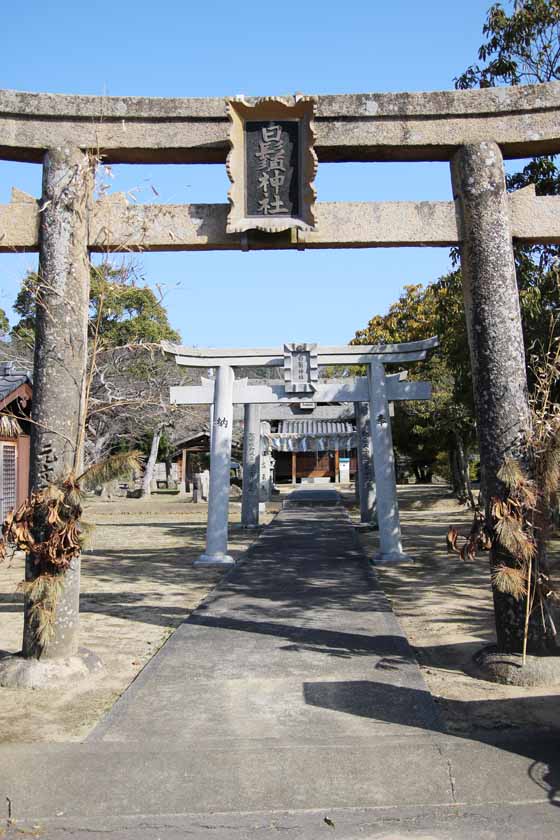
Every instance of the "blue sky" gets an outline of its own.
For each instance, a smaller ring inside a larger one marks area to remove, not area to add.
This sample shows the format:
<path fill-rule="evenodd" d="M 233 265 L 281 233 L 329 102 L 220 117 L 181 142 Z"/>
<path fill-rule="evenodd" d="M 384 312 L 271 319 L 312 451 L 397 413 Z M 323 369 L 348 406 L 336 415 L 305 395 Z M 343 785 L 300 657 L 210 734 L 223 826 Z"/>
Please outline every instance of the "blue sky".
<path fill-rule="evenodd" d="M 113 4 L 67 0 L 29 0 L 24 4 L 1 4 L 2 42 L 0 88 L 84 94 L 167 96 L 274 95 L 293 92 L 318 93 L 451 89 L 454 77 L 475 60 L 489 0 L 423 0 L 407 0 L 331 3 L 326 0 L 286 0 L 277 3 L 174 0 L 114 0 Z M 244 346 L 277 345 L 290 340 L 344 343 L 376 313 L 385 313 L 406 283 L 428 283 L 449 270 L 448 250 L 427 248 L 289 252 L 148 254 L 135 256 L 135 262 L 148 283 L 162 285 L 172 325 L 180 331 L 185 343 L 201 346 Z M 317 182 L 318 200 L 446 200 L 452 196 L 447 163 L 415 164 L 320 164 Z M 202 166 L 113 166 L 111 189 L 129 192 L 138 202 L 227 202 L 228 180 L 223 165 Z M 36 266 L 35 255 L 0 255 L 0 304 L 14 320 L 10 308 L 25 271 Z M 8 202 L 12 186 L 40 195 L 41 166 L 0 161 L 0 203 Z"/>

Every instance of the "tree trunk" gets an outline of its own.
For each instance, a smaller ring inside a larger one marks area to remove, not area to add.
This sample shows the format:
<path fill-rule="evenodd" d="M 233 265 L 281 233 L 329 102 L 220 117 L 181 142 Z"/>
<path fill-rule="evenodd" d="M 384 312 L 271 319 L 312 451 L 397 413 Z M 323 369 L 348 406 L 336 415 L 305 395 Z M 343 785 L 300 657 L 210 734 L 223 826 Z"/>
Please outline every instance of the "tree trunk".
<path fill-rule="evenodd" d="M 88 157 L 79 150 L 65 147 L 49 150 L 44 158 L 42 205 L 40 217 L 39 279 L 37 294 L 30 469 L 30 490 L 35 491 L 81 467 L 83 458 L 80 443 L 80 429 L 84 421 L 84 406 L 90 269 L 88 254 L 88 214 L 92 183 L 92 170 Z M 64 575 L 64 588 L 56 606 L 54 635 L 45 650 L 38 645 L 29 600 L 24 604 L 23 654 L 27 657 L 62 658 L 75 654 L 78 648 L 80 560 L 76 557 Z M 33 580 L 38 574 L 28 558 L 26 565 L 26 580 Z"/>
<path fill-rule="evenodd" d="M 460 148 L 452 160 L 453 187 L 461 217 L 461 259 L 466 316 L 473 377 L 475 406 L 481 458 L 481 488 L 486 504 L 487 526 L 493 526 L 490 510 L 492 497 L 504 495 L 505 490 L 497 475 L 505 459 L 518 456 L 523 437 L 530 423 L 523 339 L 510 224 L 510 218 L 501 151 L 494 142 L 482 142 Z M 493 589 L 497 638 L 499 649 L 520 651 L 523 628 L 524 602 Z M 498 559 L 517 565 L 512 557 L 501 549 L 491 554 L 492 568 Z"/>
<path fill-rule="evenodd" d="M 142 482 L 141 496 L 144 497 L 150 494 L 150 489 L 159 448 L 160 441 L 164 426 L 162 423 L 155 430 L 153 434 L 150 453 L 146 466 Z"/>
<path fill-rule="evenodd" d="M 460 490 L 460 478 L 458 474 L 458 469 L 456 451 L 454 447 L 452 447 L 447 451 L 450 474 L 450 481 L 453 495 L 459 498 Z"/>
<path fill-rule="evenodd" d="M 459 434 L 454 435 L 455 445 L 451 451 L 452 465 L 453 491 L 459 502 L 463 504 L 468 503 L 474 508 L 474 501 L 469 473 L 468 462 L 465 454 L 463 441 Z"/>

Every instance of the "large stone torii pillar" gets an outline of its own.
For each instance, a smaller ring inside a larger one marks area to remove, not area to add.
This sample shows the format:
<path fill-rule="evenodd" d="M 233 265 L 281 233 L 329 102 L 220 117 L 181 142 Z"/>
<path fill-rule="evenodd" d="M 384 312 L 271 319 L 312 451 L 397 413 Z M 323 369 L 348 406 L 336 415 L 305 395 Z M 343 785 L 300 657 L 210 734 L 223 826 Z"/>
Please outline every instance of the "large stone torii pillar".
<path fill-rule="evenodd" d="M 465 306 L 472 369 L 476 415 L 482 469 L 481 486 L 488 510 L 492 496 L 500 496 L 502 487 L 497 475 L 505 459 L 516 456 L 530 420 L 524 346 L 512 240 L 512 234 L 502 155 L 499 146 L 491 141 L 464 146 L 456 152 L 452 162 L 452 182 L 460 213 L 462 231 L 461 260 Z M 494 587 L 493 591 L 498 649 L 504 651 L 521 651 L 526 603 L 524 599 L 516 600 Z"/>
<path fill-rule="evenodd" d="M 87 357 L 87 329 L 90 268 L 87 241 L 89 211 L 92 200 L 93 172 L 89 157 L 78 149 L 66 146 L 49 150 L 44 158 L 39 269 L 39 284 L 34 365 L 34 387 L 31 434 L 30 491 L 35 491 L 81 467 L 80 424 L 84 423 L 84 388 Z M 79 617 L 80 557 L 73 559 L 64 576 L 64 586 L 57 603 L 53 637 L 44 651 L 38 650 L 29 604 L 26 600 L 23 642 L 23 656 L 62 659 L 78 653 Z M 36 573 L 27 560 L 26 579 L 33 579 Z"/>
<path fill-rule="evenodd" d="M 430 383 L 403 382 L 397 377 L 386 377 L 384 365 L 388 363 L 401 363 L 423 359 L 429 350 L 437 345 L 437 338 L 399 345 L 353 346 L 338 348 L 321 348 L 315 352 L 321 364 L 368 364 L 368 378 L 359 377 L 338 382 L 316 383 L 305 396 L 315 402 L 370 402 L 373 471 L 378 484 L 378 514 L 381 549 L 374 559 L 379 563 L 393 563 L 408 559 L 402 549 L 388 400 L 409 399 L 429 399 L 431 395 Z M 163 342 L 163 349 L 175 355 L 177 364 L 206 368 L 220 366 L 216 381 L 203 379 L 200 386 L 177 386 L 171 388 L 171 401 L 178 404 L 214 404 L 211 453 L 209 505 L 206 552 L 194 563 L 201 564 L 230 564 L 234 562 L 227 552 L 229 483 L 229 468 L 231 453 L 231 425 L 234 403 L 249 404 L 272 404 L 302 402 L 301 392 L 288 394 L 283 384 L 248 385 L 246 380 L 234 381 L 233 367 L 284 366 L 284 357 L 274 350 L 202 350 L 178 346 Z M 379 504 L 381 493 L 384 502 Z"/>
<path fill-rule="evenodd" d="M 34 364 L 34 384 L 31 433 L 30 492 L 36 492 L 72 473 L 79 474 L 82 468 L 83 442 L 81 431 L 85 422 L 85 385 L 90 267 L 87 240 L 93 188 L 93 169 L 88 155 L 69 144 L 48 149 L 43 160 L 42 205 L 39 221 L 40 241 Z M 25 597 L 22 655 L 4 658 L 0 664 L 0 685 L 17 688 L 41 688 L 62 680 L 77 679 L 100 664 L 96 657 L 79 646 L 80 557 L 75 557 L 61 577 L 62 588 L 56 602 L 52 636 L 44 648 L 37 638 L 36 617 L 30 597 Z M 26 581 L 34 581 L 38 573 L 29 554 L 26 559 Z"/>

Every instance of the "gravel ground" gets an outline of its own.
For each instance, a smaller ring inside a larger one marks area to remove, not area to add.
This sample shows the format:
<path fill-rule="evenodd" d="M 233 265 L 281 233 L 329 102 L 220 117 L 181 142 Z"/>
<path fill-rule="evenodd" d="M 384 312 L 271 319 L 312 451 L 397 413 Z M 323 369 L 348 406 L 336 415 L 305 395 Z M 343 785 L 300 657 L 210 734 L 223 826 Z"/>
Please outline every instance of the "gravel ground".
<path fill-rule="evenodd" d="M 173 631 L 220 580 L 220 571 L 193 568 L 192 561 L 203 549 L 207 508 L 165 494 L 144 500 L 97 501 L 87 506 L 85 519 L 95 524 L 91 546 L 84 554 L 81 605 L 82 643 L 101 657 L 106 669 L 85 682 L 42 691 L 17 691 L 0 688 L 0 742 L 82 740 Z M 498 685 L 476 678 L 471 656 L 493 640 L 493 614 L 486 555 L 469 564 L 445 553 L 445 534 L 450 523 L 468 529 L 470 517 L 448 497 L 444 487 L 408 487 L 399 489 L 405 551 L 414 557 L 414 562 L 378 570 L 384 588 L 420 662 L 427 684 L 439 703 L 449 730 L 458 734 L 518 728 L 551 728 L 560 726 L 559 687 L 548 689 L 526 689 Z M 20 648 L 22 631 L 22 597 L 14 590 L 23 576 L 22 558 L 0 568 L 0 652 L 15 652 Z M 238 558 L 257 535 L 239 528 L 240 504 L 230 505 L 231 553 Z M 377 533 L 361 531 L 360 538 L 369 555 L 376 551 Z M 358 521 L 352 493 L 347 490 L 343 496 L 353 518 Z M 271 520 L 274 511 L 267 513 L 263 524 Z M 560 542 L 555 544 L 560 558 Z"/>
<path fill-rule="evenodd" d="M 0 742 L 82 740 L 173 631 L 219 581 L 222 571 L 193 567 L 192 562 L 204 548 L 207 507 L 163 495 L 144 500 L 115 500 L 87 505 L 84 520 L 95 524 L 90 545 L 82 559 L 81 615 L 81 643 L 101 657 L 105 667 L 101 673 L 81 682 L 46 690 L 12 690 L 0 687 Z M 16 652 L 21 648 L 22 628 L 22 597 L 15 589 L 24 576 L 23 557 L 19 556 L 11 564 L 0 567 L 0 652 Z M 240 504 L 230 505 L 231 536 L 230 553 L 238 558 L 257 535 L 240 529 Z"/>
<path fill-rule="evenodd" d="M 380 579 L 404 631 L 414 649 L 428 686 L 439 704 L 449 731 L 458 734 L 478 731 L 553 728 L 560 728 L 560 686 L 532 689 L 501 685 L 477 678 L 472 656 L 483 647 L 495 641 L 493 609 L 487 553 L 470 563 L 462 562 L 457 555 L 447 553 L 445 539 L 448 527 L 453 524 L 463 533 L 468 532 L 473 516 L 463 510 L 448 495 L 445 487 L 433 486 L 411 486 L 399 488 L 399 496 L 404 549 L 415 561 L 390 568 L 378 568 Z M 377 546 L 376 532 L 364 532 L 359 537 L 371 555 Z M 556 539 L 551 547 L 560 562 L 560 540 Z"/>

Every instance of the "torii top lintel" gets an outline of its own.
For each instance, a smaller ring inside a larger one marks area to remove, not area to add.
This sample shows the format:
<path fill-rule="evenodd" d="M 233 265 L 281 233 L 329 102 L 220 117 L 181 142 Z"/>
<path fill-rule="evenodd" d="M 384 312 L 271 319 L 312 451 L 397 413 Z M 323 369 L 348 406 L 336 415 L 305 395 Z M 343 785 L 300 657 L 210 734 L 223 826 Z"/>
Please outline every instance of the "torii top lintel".
<path fill-rule="evenodd" d="M 403 343 L 367 345 L 317 346 L 318 363 L 322 365 L 331 365 L 366 364 L 377 360 L 385 364 L 418 361 L 425 359 L 429 351 L 438 346 L 438 337 L 433 337 L 423 340 Z M 245 349 L 197 348 L 183 346 L 164 341 L 161 345 L 164 351 L 175 356 L 176 363 L 183 366 L 210 368 L 225 365 L 242 368 L 253 367 L 284 367 L 284 354 L 282 348 L 249 348 Z"/>
<path fill-rule="evenodd" d="M 316 151 L 320 161 L 427 160 L 449 160 L 457 147 L 492 139 L 501 147 L 504 157 L 526 157 L 560 152 L 558 124 L 560 109 L 560 82 L 458 91 L 382 93 L 371 92 L 315 96 Z M 226 98 L 157 98 L 122 96 L 89 96 L 0 90 L 0 159 L 41 162 L 46 149 L 65 144 L 98 151 L 108 163 L 224 163 L 229 149 L 228 137 L 230 124 Z"/>

